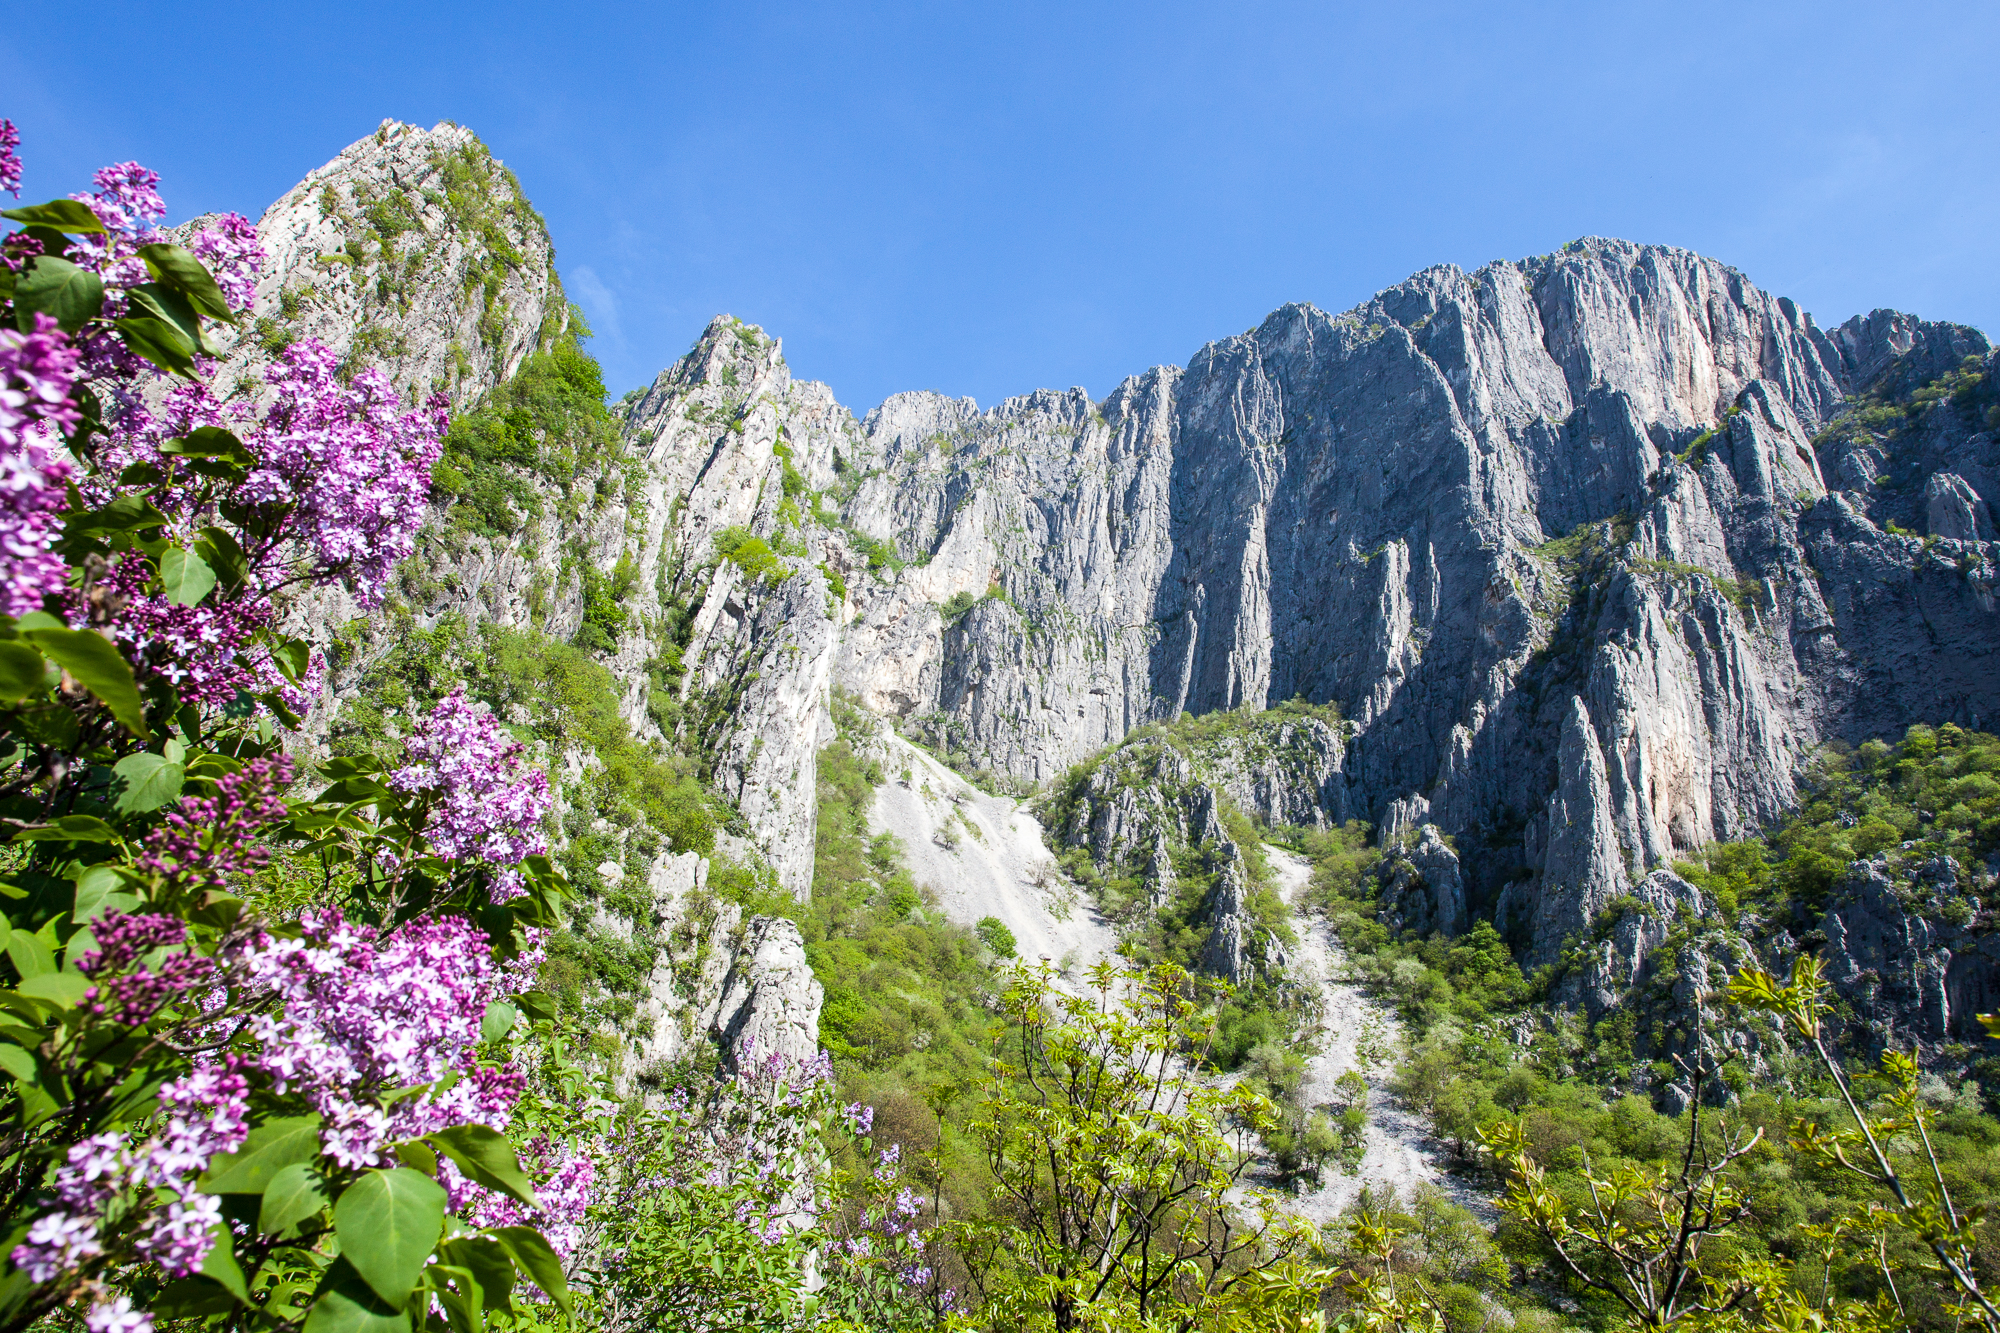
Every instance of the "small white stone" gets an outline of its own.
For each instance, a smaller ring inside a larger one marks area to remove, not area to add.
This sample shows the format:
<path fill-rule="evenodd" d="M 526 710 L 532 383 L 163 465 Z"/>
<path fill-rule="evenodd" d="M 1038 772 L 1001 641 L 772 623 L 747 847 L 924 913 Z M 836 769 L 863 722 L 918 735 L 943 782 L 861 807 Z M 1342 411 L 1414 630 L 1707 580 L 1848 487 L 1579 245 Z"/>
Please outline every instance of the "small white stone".
<path fill-rule="evenodd" d="M 595 867 L 597 875 L 608 884 L 615 885 L 622 881 L 625 873 L 623 868 L 618 862 L 607 861 Z"/>

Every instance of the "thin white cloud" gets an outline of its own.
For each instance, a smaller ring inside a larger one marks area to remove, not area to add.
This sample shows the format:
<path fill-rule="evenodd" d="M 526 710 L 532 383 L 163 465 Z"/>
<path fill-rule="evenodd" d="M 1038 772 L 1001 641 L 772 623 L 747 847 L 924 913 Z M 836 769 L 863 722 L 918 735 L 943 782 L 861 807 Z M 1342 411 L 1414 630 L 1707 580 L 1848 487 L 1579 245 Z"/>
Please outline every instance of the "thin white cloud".
<path fill-rule="evenodd" d="M 618 299 L 590 266 L 580 266 L 571 271 L 568 286 L 583 309 L 594 334 L 601 340 L 614 346 L 622 346 L 624 342 Z"/>

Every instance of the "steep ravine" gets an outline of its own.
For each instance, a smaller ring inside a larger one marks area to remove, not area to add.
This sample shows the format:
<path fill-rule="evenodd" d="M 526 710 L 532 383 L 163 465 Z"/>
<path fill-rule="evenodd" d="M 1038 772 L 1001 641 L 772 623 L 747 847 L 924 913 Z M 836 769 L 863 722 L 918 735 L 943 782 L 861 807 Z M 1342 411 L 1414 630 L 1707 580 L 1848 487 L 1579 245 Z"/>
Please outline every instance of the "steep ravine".
<path fill-rule="evenodd" d="M 1316 1222 L 1333 1222 L 1367 1190 L 1403 1197 L 1422 1185 L 1437 1188 L 1454 1202 L 1484 1216 L 1493 1213 L 1490 1199 L 1446 1171 L 1442 1163 L 1446 1150 L 1432 1136 L 1422 1117 L 1403 1107 L 1388 1085 L 1403 1044 L 1402 1026 L 1393 1011 L 1347 979 L 1346 952 L 1323 917 L 1300 911 L 1293 918 L 1300 940 L 1289 971 L 1293 982 L 1314 997 L 1316 1051 L 1308 1061 L 1301 1099 L 1309 1107 L 1321 1107 L 1340 1100 L 1335 1081 L 1348 1070 L 1360 1073 L 1368 1082 L 1367 1115 L 1360 1159 L 1351 1170 L 1330 1163 L 1317 1186 L 1291 1195 L 1289 1206 Z M 1267 845 L 1264 850 L 1287 901 L 1301 908 L 1310 867 L 1284 848 Z"/>

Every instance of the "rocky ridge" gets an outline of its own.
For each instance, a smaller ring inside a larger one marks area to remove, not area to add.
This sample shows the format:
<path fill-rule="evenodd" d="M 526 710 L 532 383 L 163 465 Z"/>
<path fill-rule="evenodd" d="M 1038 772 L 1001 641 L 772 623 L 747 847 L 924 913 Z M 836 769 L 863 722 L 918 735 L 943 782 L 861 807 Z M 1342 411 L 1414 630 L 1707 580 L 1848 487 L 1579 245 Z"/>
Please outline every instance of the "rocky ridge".
<path fill-rule="evenodd" d="M 295 337 L 314 337 L 349 364 L 380 366 L 410 401 L 442 391 L 456 409 L 468 407 L 513 373 L 529 353 L 546 347 L 571 319 L 545 224 L 522 192 L 517 178 L 470 131 L 447 122 L 429 130 L 388 120 L 308 176 L 267 210 L 257 226 L 266 254 L 252 320 L 221 338 L 225 356 L 217 386 L 254 382 L 263 365 Z"/>
<path fill-rule="evenodd" d="M 1105 398 L 1043 390 L 987 408 L 929 393 L 896 395 L 858 421 L 825 386 L 793 379 L 776 339 L 720 316 L 686 356 L 616 408 L 625 451 L 585 506 L 551 499 L 519 539 L 435 532 L 407 610 L 418 629 L 451 615 L 574 635 L 586 616 L 584 567 L 618 580 L 630 627 L 602 656 L 637 735 L 692 743 L 740 816 L 719 847 L 797 897 L 811 884 L 815 754 L 830 737 L 826 692 L 839 685 L 958 763 L 1017 783 L 1050 783 L 1148 723 L 1298 700 L 1338 707 L 1342 723 L 1295 727 L 1284 764 L 1230 760 L 1126 810 L 1110 783 L 1051 833 L 1160 890 L 1176 849 L 1198 848 L 1220 884 L 1216 970 L 1239 977 L 1268 960 L 1231 893 L 1220 801 L 1282 823 L 1370 821 L 1388 844 L 1411 835 L 1397 910 L 1443 929 L 1494 918 L 1533 962 L 1553 961 L 1678 853 L 1759 827 L 1789 807 L 1800 763 L 1820 745 L 1944 719 L 1989 726 L 1996 704 L 1993 507 L 2000 502 L 1989 343 L 1976 331 L 1881 311 L 1829 330 L 1725 266 L 1682 250 L 1586 237 L 1555 254 L 1478 269 L 1430 268 L 1342 315 L 1290 304 L 1253 329 L 1127 380 Z M 276 260 L 258 299 L 262 331 L 230 363 L 247 370 L 291 329 L 363 328 L 346 350 L 396 363 L 401 386 L 471 401 L 563 329 L 567 316 L 542 230 L 497 163 L 476 176 L 486 204 L 460 208 L 477 150 L 465 131 L 384 125 L 275 206 L 264 222 Z M 768 970 L 792 966 L 750 921 L 725 931 Z M 769 1030 L 809 1031 L 804 979 L 783 996 Z"/>
<path fill-rule="evenodd" d="M 1496 917 L 1534 962 L 1551 961 L 1611 901 L 1679 852 L 1761 827 L 1791 805 L 1797 768 L 1823 741 L 1894 732 L 1916 720 L 1990 720 L 1996 700 L 1993 544 L 1968 538 L 1992 504 L 1994 436 L 1978 402 L 1934 389 L 1941 376 L 1983 377 L 1993 352 L 1977 331 L 1881 312 L 1828 331 L 1723 265 L 1683 251 L 1586 237 L 1553 255 L 1466 272 L 1432 268 L 1339 317 L 1296 305 L 1172 368 L 1133 377 L 1097 405 L 1080 392 L 1031 394 L 980 413 L 963 400 L 900 394 L 869 415 L 848 520 L 923 568 L 860 596 L 836 676 L 876 707 L 896 711 L 974 766 L 1041 781 L 1146 721 L 1302 697 L 1337 704 L 1352 726 L 1328 813 L 1376 822 L 1387 840 L 1431 823 L 1457 843 L 1468 914 Z M 933 627 L 920 604 L 985 581 L 989 593 L 951 624 Z M 1884 433 L 1843 410 L 1925 387 Z"/>

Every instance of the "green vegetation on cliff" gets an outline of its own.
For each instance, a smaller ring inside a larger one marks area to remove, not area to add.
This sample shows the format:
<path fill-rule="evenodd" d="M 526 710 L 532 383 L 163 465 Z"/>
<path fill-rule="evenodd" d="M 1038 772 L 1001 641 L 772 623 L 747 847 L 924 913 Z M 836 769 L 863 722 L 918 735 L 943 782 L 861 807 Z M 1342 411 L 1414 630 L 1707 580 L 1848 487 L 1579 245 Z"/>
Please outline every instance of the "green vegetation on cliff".
<path fill-rule="evenodd" d="M 1966 874 L 1967 893 L 1990 874 L 1983 863 L 2000 851 L 2000 737 L 1947 725 L 1911 727 L 1899 744 L 1871 740 L 1851 750 L 1834 746 L 1823 752 L 1805 778 L 1800 807 L 1766 836 L 1710 845 L 1675 869 L 1713 894 L 1727 916 L 1744 907 L 1803 920 L 1823 908 L 1830 885 L 1851 861 L 1885 854 L 1895 868 L 1917 865 L 1936 856 L 1951 855 Z M 1938 905 L 1946 919 L 1959 926 L 1972 919 L 1972 904 L 1962 895 Z"/>
<path fill-rule="evenodd" d="M 578 481 L 595 478 L 598 489 L 617 482 L 609 467 L 622 459 L 616 423 L 605 404 L 605 391 L 598 363 L 582 349 L 579 339 L 588 333 L 574 315 L 570 327 L 547 351 L 528 356 L 514 374 L 471 412 L 454 418 L 444 443 L 444 453 L 433 472 L 433 492 L 449 508 L 455 525 L 487 536 L 512 535 L 542 512 L 542 486 L 553 485 L 569 500 Z"/>

